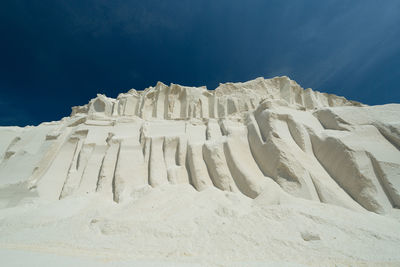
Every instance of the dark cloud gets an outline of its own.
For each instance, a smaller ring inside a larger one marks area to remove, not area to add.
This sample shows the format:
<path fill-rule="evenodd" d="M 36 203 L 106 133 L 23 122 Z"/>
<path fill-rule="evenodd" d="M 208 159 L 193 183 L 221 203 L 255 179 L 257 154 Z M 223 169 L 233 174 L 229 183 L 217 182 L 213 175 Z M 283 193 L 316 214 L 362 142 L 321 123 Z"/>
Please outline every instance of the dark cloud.
<path fill-rule="evenodd" d="M 0 125 L 12 124 L 23 125 L 58 119 L 69 114 L 71 106 L 84 104 L 98 92 L 112 97 L 131 88 L 141 89 L 155 84 L 158 80 L 196 86 L 206 85 L 213 90 L 219 82 L 248 80 L 259 76 L 270 77 L 277 75 L 287 75 L 299 82 L 302 86 L 337 94 L 369 104 L 381 104 L 391 102 L 400 102 L 400 92 L 397 88 L 397 79 L 400 74 L 400 2 L 393 0 L 383 2 L 373 1 L 280 1 L 276 0 L 222 1 L 157 0 L 137 1 L 106 0 L 70 1 L 43 0 L 39 1 L 16 0 L 0 2 L 0 11 Z"/>

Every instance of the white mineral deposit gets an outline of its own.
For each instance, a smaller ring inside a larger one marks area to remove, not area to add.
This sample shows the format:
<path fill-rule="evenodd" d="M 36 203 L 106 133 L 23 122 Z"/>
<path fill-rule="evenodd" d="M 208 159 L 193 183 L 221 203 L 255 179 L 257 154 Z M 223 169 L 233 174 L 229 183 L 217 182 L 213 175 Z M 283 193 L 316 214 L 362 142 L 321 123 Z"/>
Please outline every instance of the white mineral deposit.
<path fill-rule="evenodd" d="M 60 120 L 27 127 L 0 127 L 0 266 L 302 266 L 400 266 L 400 104 L 369 106 L 337 96 L 302 88 L 287 77 L 276 77 L 271 79 L 258 78 L 244 83 L 224 83 L 213 91 L 202 87 L 189 87 L 173 84 L 168 86 L 160 82 L 142 91 L 131 90 L 121 94 L 115 99 L 99 95 L 84 106 L 73 107 L 71 115 Z"/>

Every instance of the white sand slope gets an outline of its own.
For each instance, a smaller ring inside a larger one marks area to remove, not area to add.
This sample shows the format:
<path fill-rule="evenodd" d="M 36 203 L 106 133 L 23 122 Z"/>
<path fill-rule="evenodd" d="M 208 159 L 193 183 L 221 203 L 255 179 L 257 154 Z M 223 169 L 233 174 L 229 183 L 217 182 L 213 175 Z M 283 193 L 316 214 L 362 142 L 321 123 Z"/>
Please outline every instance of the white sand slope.
<path fill-rule="evenodd" d="M 400 259 L 400 105 L 368 106 L 340 97 L 302 88 L 286 76 L 270 79 L 258 78 L 249 82 L 222 84 L 215 90 L 160 83 L 141 92 L 133 89 L 115 99 L 100 95 L 84 106 L 74 107 L 71 116 L 56 122 L 43 123 L 35 127 L 0 127 L 0 256 L 11 267 L 26 263 L 42 266 L 59 260 L 67 266 L 163 266 L 167 265 L 220 266 L 315 266 L 342 265 L 399 266 Z"/>

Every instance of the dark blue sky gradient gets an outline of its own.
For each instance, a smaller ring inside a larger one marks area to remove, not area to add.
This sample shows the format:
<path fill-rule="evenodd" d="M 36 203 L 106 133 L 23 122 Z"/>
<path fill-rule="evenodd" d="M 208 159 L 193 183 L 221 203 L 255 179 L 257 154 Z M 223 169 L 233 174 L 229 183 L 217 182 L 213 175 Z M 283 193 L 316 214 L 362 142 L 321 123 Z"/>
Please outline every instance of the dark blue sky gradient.
<path fill-rule="evenodd" d="M 280 75 L 286 75 L 295 80 L 303 87 L 336 94 L 368 104 L 400 103 L 400 1 L 394 0 L 376 1 L 360 0 L 258 1 L 214 0 L 210 1 L 176 0 L 107 1 L 103 0 L 73 1 L 42 0 L 38 1 L 6 0 L 0 2 L 0 125 L 25 125 L 60 119 L 70 114 L 71 106 L 85 104 L 99 92 L 113 97 L 132 88 L 140 90 L 153 85 L 158 81 L 193 86 L 205 85 L 213 90 L 219 82 L 244 81 L 262 76 L 267 78 Z"/>

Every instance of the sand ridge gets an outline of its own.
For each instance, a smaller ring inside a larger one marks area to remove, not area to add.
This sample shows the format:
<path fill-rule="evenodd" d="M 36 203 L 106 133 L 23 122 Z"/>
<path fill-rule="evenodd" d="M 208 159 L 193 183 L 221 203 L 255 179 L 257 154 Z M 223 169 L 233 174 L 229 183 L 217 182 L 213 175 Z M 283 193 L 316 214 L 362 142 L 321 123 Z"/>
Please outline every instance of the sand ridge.
<path fill-rule="evenodd" d="M 259 78 L 243 83 L 226 83 L 211 91 L 203 87 L 158 84 L 143 91 L 131 90 L 113 99 L 100 94 L 86 105 L 73 108 L 70 117 L 32 127 L 0 127 L 0 247 L 80 257 L 87 251 L 91 260 L 105 259 L 132 261 L 142 259 L 156 262 L 206 265 L 263 264 L 273 263 L 324 266 L 331 264 L 354 265 L 399 264 L 400 232 L 399 212 L 400 202 L 400 105 L 367 106 L 341 97 L 302 88 L 286 76 L 269 79 Z"/>

